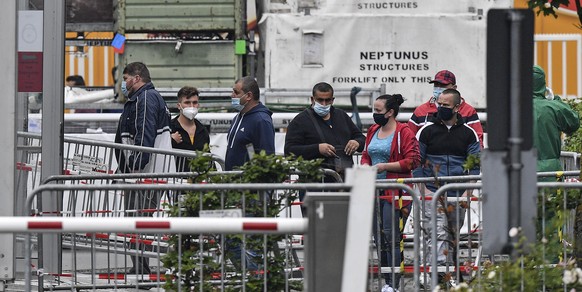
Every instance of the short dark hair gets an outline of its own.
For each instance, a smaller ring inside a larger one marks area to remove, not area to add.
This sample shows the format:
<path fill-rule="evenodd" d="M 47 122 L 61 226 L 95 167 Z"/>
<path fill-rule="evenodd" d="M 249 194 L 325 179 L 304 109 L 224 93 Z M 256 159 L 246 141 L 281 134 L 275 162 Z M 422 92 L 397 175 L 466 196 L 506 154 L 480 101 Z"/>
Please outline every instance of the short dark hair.
<path fill-rule="evenodd" d="M 249 76 L 245 76 L 241 78 L 237 80 L 236 80 L 235 84 L 241 83 L 242 84 L 242 88 L 243 93 L 250 92 L 254 95 L 253 96 L 254 100 L 259 100 L 260 98 L 260 90 L 257 82 L 253 77 Z"/>
<path fill-rule="evenodd" d="M 194 96 L 199 96 L 199 92 L 197 88 L 189 86 L 184 86 L 178 91 L 177 96 L 178 102 L 181 102 L 182 99 L 186 98 L 186 99 L 191 97 Z"/>
<path fill-rule="evenodd" d="M 150 72 L 145 64 L 141 62 L 134 62 L 129 64 L 124 68 L 123 73 L 123 74 L 127 74 L 133 76 L 139 75 L 144 82 L 146 83 L 151 82 Z"/>
<path fill-rule="evenodd" d="M 455 89 L 451 88 L 447 89 L 446 89 L 440 94 L 453 94 L 454 100 L 454 105 L 459 105 L 461 102 L 461 96 L 460 92 Z"/>
<path fill-rule="evenodd" d="M 83 77 L 79 75 L 71 75 L 67 77 L 66 78 L 65 82 L 70 82 L 70 81 L 74 82 L 74 85 L 77 86 L 85 86 L 85 82 Z"/>
<path fill-rule="evenodd" d="M 316 91 L 323 92 L 331 92 L 333 97 L 334 93 L 334 91 L 333 87 L 329 84 L 325 82 L 319 82 L 314 87 L 313 86 L 312 93 L 313 98 L 316 94 Z"/>
<path fill-rule="evenodd" d="M 404 101 L 404 99 L 401 94 L 395 94 L 391 95 L 385 94 L 387 95 L 382 95 L 377 98 L 376 100 L 385 100 L 385 108 L 388 112 L 391 108 L 392 109 L 394 110 L 394 114 L 395 118 L 398 115 L 400 106 Z"/>

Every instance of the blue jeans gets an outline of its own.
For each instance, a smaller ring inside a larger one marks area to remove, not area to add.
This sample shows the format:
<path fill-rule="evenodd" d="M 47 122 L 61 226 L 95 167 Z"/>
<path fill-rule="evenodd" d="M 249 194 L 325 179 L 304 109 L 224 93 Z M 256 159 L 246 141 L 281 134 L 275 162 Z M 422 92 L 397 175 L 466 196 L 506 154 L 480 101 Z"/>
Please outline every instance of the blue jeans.
<path fill-rule="evenodd" d="M 245 262 L 247 271 L 255 271 L 259 270 L 259 266 L 262 261 L 262 255 L 259 251 L 248 249 L 243 249 L 241 240 L 237 238 L 226 236 L 225 241 L 227 256 L 239 272 L 242 268 L 242 251 L 245 250 Z"/>
<path fill-rule="evenodd" d="M 373 234 L 376 247 L 380 249 L 379 255 L 381 267 L 399 267 L 402 259 L 402 254 L 400 248 L 400 243 L 402 236 L 402 231 L 399 227 L 399 221 L 401 217 L 405 225 L 409 212 L 409 206 L 403 207 L 404 210 L 396 209 L 395 206 L 386 200 L 380 198 L 379 205 L 375 206 L 374 215 Z M 385 283 L 394 288 L 398 289 L 401 272 L 383 273 Z M 379 244 L 378 240 L 379 236 L 381 240 Z"/>
<path fill-rule="evenodd" d="M 459 238 L 459 233 L 462 226 L 463 226 L 466 212 L 465 208 L 461 207 L 459 202 L 445 202 L 441 201 L 435 202 L 434 200 L 427 204 L 424 213 L 425 218 L 427 218 L 429 222 L 424 229 L 427 233 L 426 241 L 427 247 L 426 264 L 431 265 L 433 256 L 432 251 L 432 229 L 437 228 L 437 263 L 440 265 L 453 265 L 458 264 L 456 260 L 457 254 L 457 245 Z M 435 203 L 438 204 L 436 218 L 436 222 L 431 222 L 431 217 L 432 209 Z M 463 193 L 448 192 L 449 197 L 459 197 Z"/>
<path fill-rule="evenodd" d="M 227 236 L 225 239 L 225 247 L 226 255 L 238 270 L 242 270 L 242 252 L 245 251 L 245 265 L 247 271 L 257 271 L 262 264 L 263 258 L 262 250 L 250 249 L 247 242 L 247 248 L 243 249 L 242 244 L 242 240 L 233 236 Z M 257 205 L 268 204 L 271 200 L 273 193 L 272 191 L 267 191 L 258 195 L 260 199 L 248 199 L 247 204 L 256 207 Z M 245 211 L 245 217 L 250 217 L 263 216 L 260 214 L 253 214 Z M 259 236 L 262 240 L 262 235 L 251 235 L 253 236 L 247 236 L 247 241 L 249 237 L 255 237 Z"/>

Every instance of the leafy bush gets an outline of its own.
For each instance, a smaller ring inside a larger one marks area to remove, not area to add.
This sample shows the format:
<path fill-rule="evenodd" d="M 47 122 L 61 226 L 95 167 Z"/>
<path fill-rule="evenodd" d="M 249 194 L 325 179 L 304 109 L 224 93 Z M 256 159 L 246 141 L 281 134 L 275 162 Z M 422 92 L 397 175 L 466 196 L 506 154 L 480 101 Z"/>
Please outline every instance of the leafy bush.
<path fill-rule="evenodd" d="M 564 250 L 568 254 L 572 254 L 572 248 L 568 246 L 554 233 L 563 226 L 564 218 L 558 215 L 548 221 L 546 234 L 540 238 L 536 244 L 525 246 L 526 238 L 522 236 L 519 228 L 513 228 L 509 232 L 510 237 L 520 239 L 515 245 L 517 256 L 512 260 L 506 260 L 497 262 L 487 261 L 483 264 L 479 277 L 474 278 L 468 286 L 475 291 L 579 291 L 582 287 L 582 271 L 578 268 L 574 259 L 562 259 Z M 459 288 L 457 291 L 468 291 Z"/>
<path fill-rule="evenodd" d="M 576 132 L 566 137 L 564 144 L 563 150 L 568 151 L 576 152 L 578 153 L 582 152 L 582 128 L 579 128 Z M 582 102 L 575 100 L 565 100 L 570 106 L 573 109 L 578 112 L 578 113 L 582 118 Z"/>
<path fill-rule="evenodd" d="M 228 279 L 226 291 L 239 291 L 244 276 L 247 291 L 262 291 L 263 275 L 258 271 L 247 272 L 247 275 L 240 275 L 241 269 L 228 265 L 222 274 L 221 263 L 207 251 L 225 253 L 230 258 L 220 246 L 220 241 L 235 242 L 242 242 L 243 235 L 231 235 L 223 238 L 219 235 L 184 234 L 180 236 L 172 235 L 169 240 L 171 249 L 162 261 L 167 270 L 165 290 L 177 291 L 180 284 L 183 291 L 210 291 L 221 290 L 209 280 Z M 191 161 L 191 168 L 197 175 L 192 183 L 210 183 L 214 184 L 233 183 L 283 183 L 289 178 L 289 174 L 295 171 L 305 174 L 300 176 L 299 182 L 308 182 L 321 181 L 323 175 L 320 169 L 321 160 L 306 161 L 301 158 L 289 158 L 273 155 L 266 155 L 264 151 L 240 168 L 243 174 L 228 174 L 214 173 L 210 157 L 199 155 Z M 180 206 L 170 206 L 170 215 L 176 217 L 200 217 L 200 210 L 234 209 L 243 209 L 246 217 L 277 217 L 281 210 L 296 198 L 296 191 L 281 191 L 253 192 L 246 190 L 232 190 L 230 191 L 199 191 L 189 192 L 181 202 Z M 256 235 L 245 237 L 247 250 L 262 251 L 265 245 L 267 249 L 267 267 L 258 268 L 265 270 L 269 291 L 280 291 L 285 289 L 285 255 L 279 251 L 278 242 L 285 239 L 284 235 Z"/>

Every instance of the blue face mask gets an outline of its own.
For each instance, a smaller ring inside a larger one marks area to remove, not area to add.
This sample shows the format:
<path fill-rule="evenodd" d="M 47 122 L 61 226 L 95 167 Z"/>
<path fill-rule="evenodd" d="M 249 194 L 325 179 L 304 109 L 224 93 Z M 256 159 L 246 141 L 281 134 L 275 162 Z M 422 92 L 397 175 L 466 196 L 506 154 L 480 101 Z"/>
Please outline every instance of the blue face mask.
<path fill-rule="evenodd" d="M 233 108 L 237 111 L 241 111 L 244 107 L 244 105 L 241 105 L 240 102 L 240 98 L 231 98 L 231 104 L 232 108 Z"/>
<path fill-rule="evenodd" d="M 315 102 L 313 106 L 314 111 L 321 117 L 323 117 L 327 116 L 330 112 L 331 104 L 325 106 Z"/>
<path fill-rule="evenodd" d="M 440 95 L 446 88 L 440 87 L 434 87 L 433 90 L 433 95 L 435 102 L 439 99 L 438 98 Z"/>
<path fill-rule="evenodd" d="M 128 96 L 128 91 L 126 81 L 122 81 L 121 86 L 121 90 L 124 95 L 124 96 Z"/>

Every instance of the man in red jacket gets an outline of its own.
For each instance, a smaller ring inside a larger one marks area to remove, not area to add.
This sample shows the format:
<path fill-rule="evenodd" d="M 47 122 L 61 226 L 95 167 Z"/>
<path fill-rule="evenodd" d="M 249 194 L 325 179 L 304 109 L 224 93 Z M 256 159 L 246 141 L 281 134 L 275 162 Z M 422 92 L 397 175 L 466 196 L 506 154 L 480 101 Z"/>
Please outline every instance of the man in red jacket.
<path fill-rule="evenodd" d="M 416 108 L 408 122 L 409 128 L 415 133 L 417 133 L 419 129 L 425 125 L 427 121 L 431 121 L 432 117 L 437 111 L 438 104 L 436 102 L 444 89 L 455 89 L 457 88 L 455 75 L 451 71 L 445 70 L 440 70 L 435 76 L 433 80 L 428 83 L 434 83 L 433 91 L 433 95 L 427 102 L 422 104 Z M 463 99 L 465 98 L 461 98 L 461 103 L 459 108 L 459 112 L 464 119 L 465 124 L 466 124 L 475 130 L 478 135 L 481 148 L 483 148 L 483 129 L 476 110 Z"/>

